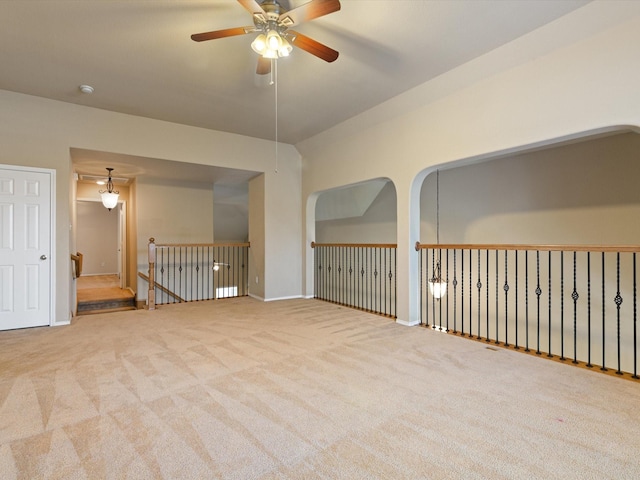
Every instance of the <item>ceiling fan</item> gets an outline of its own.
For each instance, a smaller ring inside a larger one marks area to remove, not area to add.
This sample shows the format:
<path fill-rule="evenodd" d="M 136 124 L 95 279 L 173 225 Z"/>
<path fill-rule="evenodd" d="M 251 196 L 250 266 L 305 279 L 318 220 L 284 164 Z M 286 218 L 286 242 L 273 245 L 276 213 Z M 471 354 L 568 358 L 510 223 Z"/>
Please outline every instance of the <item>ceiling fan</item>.
<path fill-rule="evenodd" d="M 265 0 L 259 4 L 256 0 L 237 0 L 252 15 L 254 25 L 193 34 L 190 39 L 198 42 L 252 33 L 259 33 L 250 46 L 259 56 L 256 73 L 261 75 L 270 74 L 272 61 L 280 57 L 288 56 L 292 49 L 292 45 L 328 62 L 334 62 L 338 57 L 338 52 L 298 32 L 288 29 L 299 24 L 340 10 L 341 6 L 339 0 L 312 0 L 300 6 L 287 11 L 275 0 Z"/>

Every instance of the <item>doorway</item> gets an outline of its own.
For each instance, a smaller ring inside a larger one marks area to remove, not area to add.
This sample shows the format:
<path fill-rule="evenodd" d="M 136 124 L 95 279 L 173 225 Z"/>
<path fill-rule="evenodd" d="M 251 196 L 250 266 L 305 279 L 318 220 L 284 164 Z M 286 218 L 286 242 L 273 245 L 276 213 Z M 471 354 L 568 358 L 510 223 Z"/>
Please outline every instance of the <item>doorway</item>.
<path fill-rule="evenodd" d="M 107 210 L 100 201 L 88 200 L 77 200 L 76 205 L 77 219 L 76 242 L 77 249 L 83 256 L 83 266 L 81 274 L 77 281 L 78 314 L 85 313 L 126 308 L 129 309 L 135 306 L 134 293 L 126 287 L 126 204 L 122 201 L 111 210 Z"/>

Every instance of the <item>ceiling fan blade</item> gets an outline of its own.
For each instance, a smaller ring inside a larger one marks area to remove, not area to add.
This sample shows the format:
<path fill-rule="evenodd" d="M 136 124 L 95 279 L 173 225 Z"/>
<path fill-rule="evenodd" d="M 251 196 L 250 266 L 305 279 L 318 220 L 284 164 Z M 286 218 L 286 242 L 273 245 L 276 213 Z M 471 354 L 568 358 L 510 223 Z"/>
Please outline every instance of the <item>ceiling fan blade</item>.
<path fill-rule="evenodd" d="M 282 14 L 279 18 L 279 22 L 289 27 L 338 11 L 341 7 L 339 0 L 312 0 L 307 3 Z"/>
<path fill-rule="evenodd" d="M 253 15 L 256 14 L 260 14 L 265 15 L 265 13 L 263 9 L 260 4 L 259 4 L 254 0 L 238 0 L 238 1 L 247 11 Z"/>
<path fill-rule="evenodd" d="M 255 31 L 255 26 L 249 26 L 245 27 L 239 27 L 220 30 L 208 32 L 200 33 L 191 35 L 191 39 L 197 42 L 228 37 L 242 35 Z"/>
<path fill-rule="evenodd" d="M 328 62 L 334 62 L 338 57 L 340 53 L 300 33 L 292 31 L 287 32 L 295 36 L 290 42 L 295 46 L 312 54 Z"/>
<path fill-rule="evenodd" d="M 256 74 L 261 75 L 265 75 L 270 73 L 271 71 L 271 60 L 260 56 L 258 58 L 258 62 L 256 72 Z"/>

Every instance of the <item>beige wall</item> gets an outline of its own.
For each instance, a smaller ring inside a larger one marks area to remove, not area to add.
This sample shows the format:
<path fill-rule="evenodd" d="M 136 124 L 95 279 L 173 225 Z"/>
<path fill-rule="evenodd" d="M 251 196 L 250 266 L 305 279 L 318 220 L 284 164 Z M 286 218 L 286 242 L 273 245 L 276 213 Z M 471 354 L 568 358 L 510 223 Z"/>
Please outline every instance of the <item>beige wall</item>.
<path fill-rule="evenodd" d="M 280 212 L 274 212 L 266 216 L 266 224 L 277 222 L 276 228 L 267 228 L 264 244 L 252 244 L 251 248 L 260 249 L 275 262 L 290 263 L 291 267 L 285 272 L 271 265 L 266 266 L 265 276 L 279 286 L 274 293 L 280 296 L 297 296 L 301 295 L 300 224 L 301 199 L 300 190 L 300 157 L 294 148 L 284 145 L 279 149 L 280 165 L 278 174 L 272 173 L 273 164 L 264 162 L 264 150 L 273 151 L 273 142 L 111 112 L 4 91 L 0 91 L 0 163 L 56 169 L 56 269 L 55 324 L 63 324 L 69 321 L 74 303 L 74 285 L 71 278 L 70 253 L 75 246 L 75 233 L 73 229 L 75 203 L 70 148 L 76 148 L 201 164 L 260 171 L 269 170 L 268 177 L 279 176 L 265 183 L 266 200 L 275 207 L 286 205 Z M 135 209 L 129 219 L 135 230 L 136 223 L 145 223 L 145 217 L 135 218 Z M 290 222 L 280 222 L 280 213 L 297 217 Z M 148 232 L 138 231 L 136 237 L 144 239 Z M 142 195 L 138 192 L 134 201 L 138 201 Z"/>
<path fill-rule="evenodd" d="M 82 275 L 118 274 L 118 242 L 118 213 L 116 208 L 111 211 L 107 210 L 101 203 L 86 201 L 77 201 L 77 219 L 76 240 L 77 250 L 83 254 L 83 266 Z"/>
<path fill-rule="evenodd" d="M 636 2 L 594 2 L 509 44 L 414 89 L 297 146 L 304 158 L 303 198 L 305 203 L 305 294 L 312 293 L 312 251 L 308 244 L 314 237 L 314 219 L 307 215 L 314 210 L 307 203 L 313 203 L 317 192 L 374 178 L 388 177 L 394 182 L 398 196 L 398 321 L 412 325 L 418 322 L 418 299 L 415 287 L 418 282 L 414 245 L 420 236 L 419 196 L 423 178 L 437 166 L 453 162 L 468 163 L 624 126 L 640 127 L 640 67 L 637 50 L 640 39 L 640 4 Z"/>
<path fill-rule="evenodd" d="M 255 244 L 263 244 L 265 241 L 265 213 L 263 208 L 265 200 L 265 178 L 263 174 L 250 180 L 249 185 L 249 241 L 252 246 Z M 265 259 L 263 251 L 250 247 L 249 252 L 249 290 L 251 296 L 261 299 L 265 299 Z"/>
<path fill-rule="evenodd" d="M 534 243 L 559 244 L 637 244 L 640 239 L 640 223 L 633 220 L 640 217 L 640 195 L 637 190 L 640 176 L 640 135 L 635 132 L 610 136 L 461 167 L 440 171 L 440 242 L 445 243 Z M 436 176 L 433 172 L 425 180 L 422 190 L 420 208 L 422 221 L 420 238 L 423 243 L 436 243 Z"/>
<path fill-rule="evenodd" d="M 137 253 L 138 271 L 148 274 L 148 247 L 149 239 L 153 237 L 156 244 L 179 243 L 213 243 L 213 190 L 211 185 L 191 182 L 181 182 L 146 179 L 138 179 L 136 186 L 137 214 L 137 230 L 138 236 Z M 137 294 L 137 301 L 147 300 L 148 283 L 138 277 Z"/>
<path fill-rule="evenodd" d="M 316 228 L 315 243 L 395 243 L 397 231 L 396 226 L 396 219 L 397 213 L 395 188 L 392 182 L 388 182 L 361 216 L 321 221 L 316 222 Z M 336 191 L 329 191 L 322 195 L 331 195 Z"/>

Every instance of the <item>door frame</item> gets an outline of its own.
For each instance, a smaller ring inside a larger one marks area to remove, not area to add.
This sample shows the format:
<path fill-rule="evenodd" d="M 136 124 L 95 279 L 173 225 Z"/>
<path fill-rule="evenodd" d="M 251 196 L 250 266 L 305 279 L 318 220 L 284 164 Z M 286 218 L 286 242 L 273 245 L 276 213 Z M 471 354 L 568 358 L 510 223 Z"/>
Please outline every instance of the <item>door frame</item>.
<path fill-rule="evenodd" d="M 7 170 L 46 174 L 49 175 L 49 227 L 49 256 L 50 260 L 49 279 L 49 293 L 48 306 L 49 326 L 53 326 L 57 324 L 65 324 L 55 322 L 56 302 L 56 284 L 55 280 L 57 271 L 56 260 L 57 256 L 56 241 L 56 169 L 41 168 L 17 165 L 0 164 L 0 170 Z"/>

